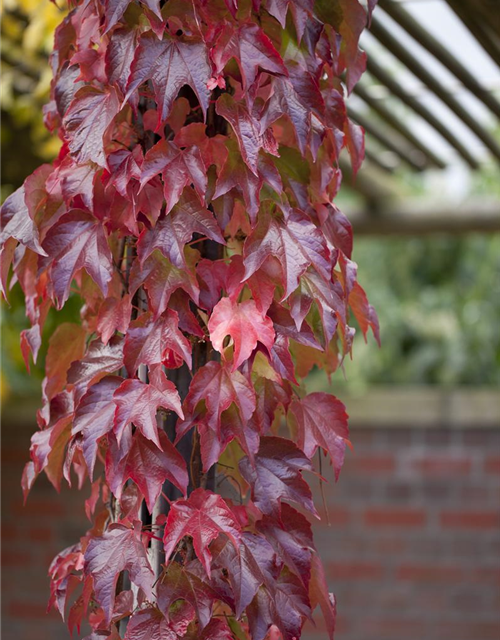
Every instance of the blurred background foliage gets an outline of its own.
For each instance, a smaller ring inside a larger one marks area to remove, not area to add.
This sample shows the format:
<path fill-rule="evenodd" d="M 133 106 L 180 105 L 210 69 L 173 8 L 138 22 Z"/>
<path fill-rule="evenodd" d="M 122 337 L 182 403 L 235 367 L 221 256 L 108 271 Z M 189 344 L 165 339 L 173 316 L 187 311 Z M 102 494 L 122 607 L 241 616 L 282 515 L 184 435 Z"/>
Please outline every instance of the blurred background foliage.
<path fill-rule="evenodd" d="M 344 372 L 338 371 L 333 382 L 336 388 L 346 388 L 358 393 L 371 384 L 494 385 L 500 383 L 500 236 L 478 236 L 429 235 L 416 237 L 362 237 L 355 240 L 354 258 L 359 266 L 360 279 L 379 315 L 383 349 L 378 349 L 373 340 L 364 343 L 360 334 L 355 338 L 354 359 L 345 362 Z M 43 162 L 50 161 L 58 152 L 60 141 L 44 129 L 42 107 L 48 100 L 51 76 L 49 61 L 54 29 L 64 15 L 64 10 L 48 0 L 4 0 L 2 9 L 1 82 L 2 199 L 22 184 L 24 178 Z M 44 331 L 44 343 L 37 366 L 32 368 L 32 377 L 27 376 L 19 346 L 19 332 L 27 327 L 21 290 L 15 285 L 9 296 L 10 307 L 2 303 L 2 397 L 39 394 L 47 342 L 56 325 L 63 321 L 78 321 L 79 303 L 76 299 L 61 312 L 51 312 Z M 486 167 L 472 178 L 472 193 L 498 196 L 500 192 L 497 167 Z M 422 194 L 425 188 L 418 176 L 397 174 L 412 195 Z M 346 185 L 339 201 L 348 203 L 360 201 Z"/>

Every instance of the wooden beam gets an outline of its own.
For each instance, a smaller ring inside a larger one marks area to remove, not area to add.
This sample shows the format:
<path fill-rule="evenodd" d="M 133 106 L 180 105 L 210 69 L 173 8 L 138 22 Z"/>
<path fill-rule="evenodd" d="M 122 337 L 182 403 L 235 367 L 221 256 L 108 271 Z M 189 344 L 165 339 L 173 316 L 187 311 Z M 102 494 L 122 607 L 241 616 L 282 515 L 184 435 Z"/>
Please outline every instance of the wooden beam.
<path fill-rule="evenodd" d="M 398 98 L 416 113 L 425 120 L 456 150 L 472 169 L 477 169 L 479 165 L 478 161 L 446 125 L 429 110 L 416 98 L 403 89 L 396 79 L 376 62 L 375 56 L 367 51 L 367 69 L 369 73 L 388 89 L 388 91 Z"/>
<path fill-rule="evenodd" d="M 436 207 L 434 203 L 419 199 L 414 202 L 403 201 L 399 202 L 392 201 L 384 203 L 384 207 L 377 207 L 373 210 L 368 206 L 365 211 L 345 211 L 352 223 L 356 235 L 423 235 L 441 233 L 451 234 L 486 233 L 500 233 L 500 201 L 481 198 L 458 206 Z"/>
<path fill-rule="evenodd" d="M 495 115 L 500 119 L 500 104 L 491 92 L 484 88 L 468 70 L 450 52 L 412 17 L 404 7 L 396 3 L 392 0 L 378 0 L 378 5 L 385 11 L 402 27 L 423 47 L 428 51 L 456 77 L 468 90 L 485 104 L 491 111 Z"/>
<path fill-rule="evenodd" d="M 454 96 L 444 89 L 441 83 L 406 49 L 380 21 L 374 13 L 371 24 L 370 31 L 379 41 L 385 47 L 397 58 L 438 97 L 467 125 L 492 153 L 500 163 L 500 146 L 496 141 L 462 105 Z"/>
<path fill-rule="evenodd" d="M 373 98 L 368 91 L 362 84 L 358 83 L 354 88 L 354 92 L 380 116 L 384 120 L 401 135 L 405 138 L 416 148 L 420 150 L 433 165 L 441 169 L 446 168 L 446 163 L 440 158 L 426 145 L 420 141 L 401 120 L 396 117 L 393 112 L 382 102 Z"/>
<path fill-rule="evenodd" d="M 449 5 L 464 24 L 474 36 L 479 43 L 497 65 L 500 66 L 500 43 L 494 32 L 490 34 L 489 30 L 484 28 L 484 23 L 477 19 L 477 13 L 462 0 L 447 0 Z"/>

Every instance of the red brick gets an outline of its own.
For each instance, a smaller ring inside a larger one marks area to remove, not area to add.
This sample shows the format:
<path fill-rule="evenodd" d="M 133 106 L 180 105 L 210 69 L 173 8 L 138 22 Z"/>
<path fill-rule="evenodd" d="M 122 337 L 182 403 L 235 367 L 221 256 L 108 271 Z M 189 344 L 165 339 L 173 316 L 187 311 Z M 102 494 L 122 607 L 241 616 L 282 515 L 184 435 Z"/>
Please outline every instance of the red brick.
<path fill-rule="evenodd" d="M 62 503 L 60 497 L 55 492 L 53 499 L 36 500 L 28 498 L 26 506 L 23 506 L 22 501 L 13 507 L 13 513 L 17 516 L 25 516 L 26 518 L 39 517 L 55 517 L 62 516 L 65 512 L 65 507 Z"/>
<path fill-rule="evenodd" d="M 24 601 L 14 601 L 9 604 L 8 610 L 10 615 L 15 618 L 36 618 L 47 619 L 47 609 L 46 605 Z"/>
<path fill-rule="evenodd" d="M 26 566 L 31 563 L 31 555 L 27 552 L 17 552 L 10 549 L 9 551 L 4 545 L 2 552 L 2 567 L 17 567 Z"/>
<path fill-rule="evenodd" d="M 427 519 L 427 515 L 423 509 L 399 508 L 388 508 L 381 507 L 377 508 L 372 508 L 365 511 L 364 519 L 366 524 L 372 526 L 401 526 L 416 527 L 425 525 Z"/>
<path fill-rule="evenodd" d="M 355 453 L 348 461 L 345 466 L 344 473 L 347 471 L 354 474 L 383 474 L 392 473 L 395 468 L 395 459 L 393 455 L 380 454 L 358 455 Z"/>
<path fill-rule="evenodd" d="M 2 523 L 1 530 L 1 539 L 3 544 L 14 540 L 18 537 L 18 533 L 17 528 L 13 525 L 5 523 Z"/>
<path fill-rule="evenodd" d="M 446 456 L 447 455 L 433 456 L 427 455 L 420 459 L 416 459 L 412 461 L 412 467 L 417 471 L 423 474 L 436 477 L 437 476 L 466 475 L 470 473 L 472 463 L 470 458 L 466 457 Z"/>
<path fill-rule="evenodd" d="M 496 474 L 500 474 L 500 456 L 490 456 L 486 458 L 484 465 L 484 469 L 487 473 Z"/>
<path fill-rule="evenodd" d="M 463 528 L 486 529 L 496 529 L 500 527 L 500 513 L 497 511 L 462 511 L 443 511 L 440 515 L 440 521 L 442 526 L 446 528 Z"/>
<path fill-rule="evenodd" d="M 436 628 L 437 638 L 445 640 L 451 639 L 456 640 L 498 640 L 500 637 L 500 621 L 494 622 L 482 622 L 478 620 L 473 622 L 443 621 L 438 622 Z"/>
<path fill-rule="evenodd" d="M 472 570 L 468 578 L 471 582 L 480 583 L 494 584 L 500 586 L 500 567 L 482 567 Z"/>
<path fill-rule="evenodd" d="M 429 582 L 431 583 L 442 582 L 446 583 L 458 581 L 463 577 L 463 572 L 460 567 L 452 566 L 427 565 L 417 564 L 403 564 L 398 569 L 396 575 L 399 580 L 414 582 Z"/>
<path fill-rule="evenodd" d="M 328 510 L 326 513 L 322 506 L 318 506 L 318 510 L 321 520 L 315 523 L 316 526 L 344 526 L 350 523 L 351 517 L 351 513 L 349 509 L 340 507 L 334 507 L 328 506 Z"/>
<path fill-rule="evenodd" d="M 47 542 L 53 539 L 53 530 L 47 527 L 35 527 L 28 529 L 27 536 L 31 541 L 40 542 Z"/>
<path fill-rule="evenodd" d="M 327 566 L 328 574 L 333 581 L 342 580 L 379 580 L 382 576 L 384 572 L 383 566 L 379 563 L 373 562 L 329 562 Z"/>

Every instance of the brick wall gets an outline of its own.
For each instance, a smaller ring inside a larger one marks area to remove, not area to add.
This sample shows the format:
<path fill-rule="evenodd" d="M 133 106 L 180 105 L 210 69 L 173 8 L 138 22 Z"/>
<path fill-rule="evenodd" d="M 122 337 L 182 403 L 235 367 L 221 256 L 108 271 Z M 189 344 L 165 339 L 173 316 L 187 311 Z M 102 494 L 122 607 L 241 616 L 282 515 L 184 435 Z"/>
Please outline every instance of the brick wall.
<path fill-rule="evenodd" d="M 500 430 L 488 428 L 356 428 L 352 431 L 355 453 L 349 454 L 338 485 L 332 484 L 329 470 L 323 470 L 330 482 L 324 489 L 331 525 L 322 522 L 316 525 L 316 540 L 328 571 L 329 582 L 338 599 L 338 640 L 500 640 Z M 88 495 L 63 489 L 61 497 L 41 478 L 29 499 L 29 509 L 23 509 L 19 480 L 29 443 L 30 430 L 4 419 L 2 443 L 2 640 L 65 640 L 70 637 L 56 614 L 45 614 L 48 591 L 47 567 L 55 552 L 75 541 L 88 526 L 83 513 L 82 501 Z M 308 628 L 303 640 L 318 640 L 326 637 L 319 624 L 317 629 Z M 317 505 L 323 511 L 316 478 Z"/>

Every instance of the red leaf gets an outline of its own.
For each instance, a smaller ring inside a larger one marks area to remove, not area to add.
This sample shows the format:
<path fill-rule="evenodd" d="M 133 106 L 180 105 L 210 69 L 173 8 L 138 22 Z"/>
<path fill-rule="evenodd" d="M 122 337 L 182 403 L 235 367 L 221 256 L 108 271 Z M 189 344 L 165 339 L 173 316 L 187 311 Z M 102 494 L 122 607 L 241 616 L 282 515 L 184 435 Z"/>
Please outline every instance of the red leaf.
<path fill-rule="evenodd" d="M 315 553 L 312 557 L 311 571 L 311 579 L 309 589 L 309 594 L 312 610 L 319 604 L 321 608 L 324 617 L 327 630 L 330 640 L 334 638 L 336 615 L 336 603 L 333 594 L 329 593 L 322 563 L 318 556 Z"/>
<path fill-rule="evenodd" d="M 133 614 L 128 623 L 124 640 L 176 640 L 180 637 L 177 632 L 177 629 L 173 628 L 171 624 L 162 614 L 158 609 L 151 607 L 139 611 Z M 190 620 L 188 615 L 186 619 L 186 627 Z"/>
<path fill-rule="evenodd" d="M 179 357 L 185 361 L 189 368 L 191 367 L 191 348 L 189 343 L 178 328 L 178 316 L 174 311 L 168 310 L 155 321 L 149 313 L 145 313 L 132 323 L 126 335 L 124 349 L 124 363 L 130 376 L 134 376 L 140 364 L 150 365 L 159 364 L 164 360 L 169 350 L 173 351 Z"/>
<path fill-rule="evenodd" d="M 160 443 L 156 421 L 156 414 L 159 407 L 175 411 L 183 420 L 184 416 L 181 407 L 181 402 L 175 385 L 167 379 L 164 373 L 160 371 L 155 382 L 159 385 L 146 384 L 136 379 L 125 380 L 114 394 L 114 400 L 116 404 L 116 413 L 114 430 L 119 440 L 126 426 L 132 423 L 141 431 L 144 436 L 160 447 Z"/>
<path fill-rule="evenodd" d="M 134 60 L 132 66 L 125 100 L 129 99 L 139 86 L 148 80 L 152 81 L 158 106 L 158 130 L 170 113 L 173 102 L 182 86 L 186 84 L 192 88 L 198 99 L 204 115 L 207 111 L 210 93 L 206 85 L 212 74 L 205 44 L 199 41 L 183 41 L 166 38 L 160 41 L 153 33 L 147 32 L 140 37 Z"/>
<path fill-rule="evenodd" d="M 145 497 L 149 512 L 151 513 L 162 489 L 163 484 L 167 480 L 174 484 L 185 496 L 189 480 L 186 464 L 180 453 L 175 448 L 164 432 L 159 432 L 159 446 L 157 446 L 137 432 L 133 436 L 133 444 L 127 457 L 122 484 L 128 478 L 132 479 Z"/>
<path fill-rule="evenodd" d="M 113 610 L 115 597 L 116 585 L 120 571 L 128 570 L 131 582 L 143 590 L 147 598 L 150 598 L 154 579 L 154 575 L 148 560 L 146 550 L 141 539 L 140 528 L 131 529 L 121 524 L 111 524 L 102 537 L 91 538 L 85 552 L 85 563 L 84 570 L 86 575 L 92 575 L 94 583 L 95 598 L 103 609 L 106 623 L 109 624 Z"/>
<path fill-rule="evenodd" d="M 380 335 L 378 317 L 376 312 L 373 306 L 369 304 L 365 291 L 357 282 L 355 282 L 348 298 L 349 304 L 359 324 L 366 341 L 368 329 L 371 328 L 374 336 L 379 346 L 380 346 Z"/>
<path fill-rule="evenodd" d="M 105 58 L 106 74 L 110 85 L 116 85 L 124 95 L 128 79 L 137 44 L 137 29 L 120 29 L 113 32 L 106 50 Z"/>
<path fill-rule="evenodd" d="M 259 68 L 272 74 L 288 76 L 288 72 L 279 54 L 263 31 L 255 24 L 249 22 L 244 24 L 235 30 L 233 25 L 227 24 L 222 30 L 214 47 L 211 52 L 211 57 L 214 62 L 216 75 L 220 75 L 231 58 L 237 61 L 241 74 L 243 91 L 248 95 L 252 95 L 253 86 L 259 74 Z"/>
<path fill-rule="evenodd" d="M 76 400 L 80 398 L 90 385 L 95 383 L 107 375 L 118 371 L 123 365 L 123 338 L 116 336 L 110 339 L 106 346 L 98 339 L 91 342 L 84 357 L 80 360 L 75 359 L 69 369 L 67 378 L 69 384 L 74 385 Z"/>
<path fill-rule="evenodd" d="M 130 295 L 126 294 L 122 298 L 118 300 L 112 297 L 106 299 L 100 307 L 97 322 L 97 331 L 101 337 L 103 344 L 107 345 L 111 337 L 118 331 L 122 333 L 126 333 L 130 322 L 132 308 Z"/>
<path fill-rule="evenodd" d="M 365 151 L 364 130 L 361 126 L 354 124 L 348 117 L 344 129 L 346 137 L 346 144 L 351 160 L 353 175 L 355 177 L 364 159 Z"/>
<path fill-rule="evenodd" d="M 86 332 L 81 326 L 71 323 L 63 323 L 57 327 L 50 339 L 45 364 L 45 369 L 46 377 L 43 384 L 44 395 L 49 401 L 58 393 L 62 391 L 67 381 L 67 377 L 71 369 L 70 364 L 83 356 L 85 345 Z"/>
<path fill-rule="evenodd" d="M 186 269 L 187 265 L 184 250 L 185 245 L 190 241 L 194 233 L 198 233 L 224 245 L 225 241 L 221 233 L 219 226 L 210 211 L 200 205 L 192 190 L 186 189 L 180 201 L 169 215 L 161 218 L 153 229 L 143 231 L 137 244 L 138 255 L 142 263 L 150 256 L 155 249 L 159 249 L 164 256 L 168 258 L 173 265 L 179 269 Z"/>
<path fill-rule="evenodd" d="M 164 184 L 164 194 L 166 202 L 166 214 L 178 203 L 185 186 L 192 184 L 198 196 L 200 202 L 203 206 L 207 185 L 207 178 L 204 163 L 199 149 L 195 146 L 185 149 L 180 149 L 173 143 L 166 140 L 161 140 L 146 153 L 141 173 L 141 188 L 154 177 L 161 173 Z"/>
<path fill-rule="evenodd" d="M 314 471 L 308 458 L 289 440 L 277 437 L 261 437 L 259 452 L 255 458 L 255 465 L 251 464 L 248 458 L 244 458 L 239 464 L 242 475 L 252 488 L 252 499 L 260 510 L 266 515 L 279 515 L 281 499 L 298 503 L 317 517 L 317 513 L 312 500 L 312 496 L 309 486 L 302 478 L 301 471 L 305 470 Z"/>
<path fill-rule="evenodd" d="M 270 351 L 274 342 L 275 335 L 271 319 L 259 312 L 253 300 L 247 300 L 241 303 L 234 302 L 227 298 L 222 298 L 214 308 L 209 320 L 208 327 L 212 344 L 215 349 L 221 353 L 224 352 L 223 345 L 225 337 L 229 335 L 233 340 L 234 346 L 234 355 L 232 371 L 236 370 L 241 364 L 249 358 L 259 341 Z"/>
<path fill-rule="evenodd" d="M 246 532 L 242 534 L 238 549 L 229 541 L 221 543 L 214 549 L 214 566 L 223 568 L 227 573 L 234 596 L 236 617 L 240 618 L 243 612 L 252 601 L 260 586 L 264 584 L 272 585 L 276 578 L 279 568 L 274 551 L 268 542 L 261 536 Z"/>
<path fill-rule="evenodd" d="M 196 575 L 188 571 L 176 562 L 172 561 L 168 563 L 166 571 L 161 580 L 158 586 L 158 606 L 165 616 L 167 616 L 171 605 L 179 599 L 183 599 L 191 605 L 195 611 L 199 624 L 202 629 L 208 624 L 212 614 L 212 606 L 214 601 L 218 599 L 218 595 L 208 583 Z"/>
<path fill-rule="evenodd" d="M 120 386 L 123 380 L 117 376 L 108 376 L 90 388 L 83 396 L 76 410 L 72 431 L 73 435 L 82 432 L 83 440 L 83 452 L 89 472 L 90 477 L 92 477 L 97 454 L 99 439 L 113 429 L 116 406 L 113 399 L 113 394 Z"/>
<path fill-rule="evenodd" d="M 208 546 L 222 532 L 238 547 L 240 538 L 240 527 L 233 514 L 223 499 L 218 495 L 203 489 L 196 489 L 190 496 L 188 500 L 178 500 L 171 506 L 165 527 L 164 543 L 166 560 L 169 559 L 178 542 L 186 535 L 192 536 L 195 552 L 205 568 L 208 576 L 210 576 L 211 555 Z"/>
<path fill-rule="evenodd" d="M 215 361 L 211 361 L 199 369 L 193 377 L 184 405 L 185 412 L 187 417 L 187 429 L 185 424 L 178 425 L 178 431 L 185 431 L 192 425 L 194 416 L 198 403 L 204 401 L 206 405 L 206 415 L 204 419 L 209 426 L 216 432 L 218 431 L 222 412 L 229 408 L 233 401 L 238 407 L 243 421 L 247 421 L 255 409 L 255 392 L 245 377 L 239 371 L 231 371 L 226 367 Z"/>
<path fill-rule="evenodd" d="M 287 504 L 283 502 L 279 521 L 267 515 L 257 523 L 258 530 L 263 533 L 278 555 L 303 583 L 307 588 L 311 575 L 311 558 L 315 550 L 312 534 L 311 526 L 307 519 L 300 513 Z"/>
<path fill-rule="evenodd" d="M 115 117 L 120 109 L 120 103 L 114 87 L 108 87 L 104 91 L 88 85 L 79 89 L 64 116 L 63 123 L 71 153 L 76 157 L 79 163 L 84 163 L 90 160 L 103 167 L 107 166 L 104 148 L 105 137 Z"/>
<path fill-rule="evenodd" d="M 225 92 L 217 101 L 216 106 L 216 112 L 228 121 L 236 134 L 242 158 L 252 173 L 258 177 L 258 170 L 259 150 L 263 148 L 274 155 L 279 155 L 273 145 L 269 145 L 268 138 L 266 138 L 266 129 L 263 129 L 260 121 L 255 118 L 243 105 L 234 101 L 234 98 Z"/>
<path fill-rule="evenodd" d="M 142 286 L 147 290 L 151 308 L 154 313 L 155 320 L 168 308 L 171 295 L 179 289 L 185 291 L 195 303 L 198 303 L 199 293 L 198 284 L 193 272 L 186 268 L 180 269 L 172 265 L 170 261 L 162 256 L 159 251 L 155 251 L 145 262 L 142 268 L 139 261 L 135 261 L 130 272 L 130 291 L 132 295 Z"/>
<path fill-rule="evenodd" d="M 25 202 L 25 190 L 23 186 L 7 197 L 0 210 L 0 224 L 1 228 L 0 239 L 0 245 L 4 245 L 9 238 L 14 238 L 22 244 L 36 253 L 43 256 L 47 256 L 47 254 L 40 244 L 39 239 L 39 232 L 30 214 Z"/>
<path fill-rule="evenodd" d="M 323 235 L 304 215 L 294 211 L 286 222 L 273 219 L 263 219 L 253 232 L 246 240 L 244 247 L 245 280 L 254 274 L 270 256 L 277 258 L 281 265 L 285 299 L 298 287 L 300 276 L 304 273 L 308 266 L 313 265 L 323 278 L 329 280 L 331 271 L 331 260 Z"/>
<path fill-rule="evenodd" d="M 104 33 L 106 33 L 114 27 L 122 18 L 131 0 L 105 0 L 105 16 L 106 16 Z M 161 18 L 159 0 L 141 0 L 142 4 L 146 5 L 160 20 Z"/>
<path fill-rule="evenodd" d="M 50 272 L 55 301 L 59 310 L 69 297 L 71 283 L 76 274 L 80 269 L 84 268 L 105 295 L 114 271 L 112 256 L 102 223 L 84 211 L 75 210 L 62 216 L 46 238 L 43 245 L 49 256 L 50 262 Z"/>
<path fill-rule="evenodd" d="M 299 400 L 294 400 L 289 407 L 296 421 L 296 438 L 298 446 L 303 450 L 307 457 L 311 459 L 319 446 L 329 453 L 335 470 L 336 479 L 338 478 L 344 459 L 345 446 L 348 441 L 348 417 L 343 403 L 333 396 L 326 393 L 319 392 L 310 394 Z"/>

